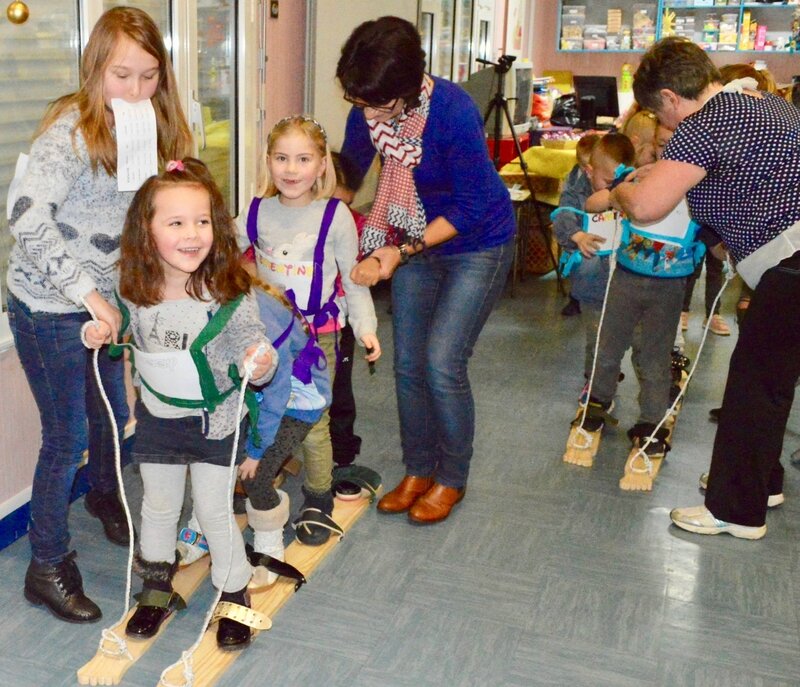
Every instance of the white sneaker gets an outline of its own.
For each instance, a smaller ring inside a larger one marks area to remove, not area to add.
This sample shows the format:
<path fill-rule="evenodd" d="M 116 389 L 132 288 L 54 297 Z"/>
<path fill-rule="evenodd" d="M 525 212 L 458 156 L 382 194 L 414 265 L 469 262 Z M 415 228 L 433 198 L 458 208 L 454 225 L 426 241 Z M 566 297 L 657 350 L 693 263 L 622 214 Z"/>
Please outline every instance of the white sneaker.
<path fill-rule="evenodd" d="M 209 553 L 208 544 L 204 535 L 200 532 L 185 526 L 179 533 L 176 548 L 179 554 L 181 567 L 189 565 L 200 559 Z"/>
<path fill-rule="evenodd" d="M 758 527 L 740 525 L 719 520 L 704 506 L 674 508 L 670 513 L 670 518 L 675 525 L 685 530 L 695 533 L 707 535 L 714 535 L 722 533 L 727 533 L 735 537 L 751 540 L 761 539 L 765 536 L 767 529 L 766 524 Z"/>
<path fill-rule="evenodd" d="M 773 508 L 782 505 L 786 501 L 783 493 L 769 495 L 767 504 L 768 508 Z M 706 490 L 708 486 L 709 473 L 702 473 L 699 479 L 699 485 L 702 490 Z"/>

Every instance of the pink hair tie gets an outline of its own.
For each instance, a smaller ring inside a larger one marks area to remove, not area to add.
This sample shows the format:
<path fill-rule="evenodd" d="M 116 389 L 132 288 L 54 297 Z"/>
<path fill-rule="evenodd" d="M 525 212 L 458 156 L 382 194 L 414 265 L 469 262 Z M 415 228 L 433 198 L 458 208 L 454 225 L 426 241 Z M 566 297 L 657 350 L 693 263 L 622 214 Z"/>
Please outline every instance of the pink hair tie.
<path fill-rule="evenodd" d="M 175 171 L 184 172 L 185 168 L 183 162 L 180 160 L 169 160 L 166 165 L 165 168 L 167 172 L 173 172 Z"/>

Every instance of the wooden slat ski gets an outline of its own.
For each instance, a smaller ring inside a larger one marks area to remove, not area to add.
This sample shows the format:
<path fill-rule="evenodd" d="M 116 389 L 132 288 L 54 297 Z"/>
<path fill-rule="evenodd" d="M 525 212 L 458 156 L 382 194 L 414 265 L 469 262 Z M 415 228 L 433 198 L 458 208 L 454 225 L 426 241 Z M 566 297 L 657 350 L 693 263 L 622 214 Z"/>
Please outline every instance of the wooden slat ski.
<path fill-rule="evenodd" d="M 622 490 L 639 491 L 651 491 L 658 473 L 665 458 L 665 454 L 659 457 L 649 457 L 650 464 L 648 469 L 644 458 L 639 451 L 638 445 L 634 445 L 626 460 L 623 475 L 618 483 Z M 668 431 L 666 442 L 671 445 L 676 422 L 683 402 L 682 397 L 664 424 Z M 677 383 L 682 391 L 685 387 L 688 376 L 685 371 L 680 371 L 680 379 Z"/>
<path fill-rule="evenodd" d="M 249 651 L 228 652 L 220 650 L 216 643 L 216 623 L 205 634 L 200 644 L 192 657 L 192 669 L 194 676 L 193 687 L 211 687 L 239 656 L 247 656 Z M 280 577 L 274 584 L 251 593 L 251 607 L 271 618 L 295 593 L 295 581 Z M 312 573 L 338 543 L 339 538 L 333 534 L 328 542 L 320 547 L 305 546 L 294 540 L 286 549 L 286 562 L 296 567 L 308 578 Z M 370 500 L 363 498 L 356 501 L 348 501 L 334 500 L 333 518 L 346 533 L 370 506 Z M 181 685 L 185 684 L 181 665 L 176 665 L 164 677 L 169 684 Z M 259 632 L 254 630 L 254 639 Z"/>
<path fill-rule="evenodd" d="M 159 637 L 174 616 L 170 616 L 162 625 L 158 633 L 153 638 L 142 640 L 126 638 L 125 627 L 136 608 L 135 604 L 121 623 L 113 627 L 113 631 L 119 636 L 125 638 L 132 660 L 125 656 L 108 656 L 98 649 L 94 657 L 77 671 L 78 683 L 82 685 L 118 685 L 125 674 L 141 656 L 145 654 Z M 173 588 L 187 601 L 204 581 L 210 570 L 210 558 L 206 556 L 188 566 L 179 568 L 173 580 Z M 246 524 L 246 516 L 237 516 L 237 522 L 242 529 Z M 136 585 L 137 578 L 133 578 Z"/>

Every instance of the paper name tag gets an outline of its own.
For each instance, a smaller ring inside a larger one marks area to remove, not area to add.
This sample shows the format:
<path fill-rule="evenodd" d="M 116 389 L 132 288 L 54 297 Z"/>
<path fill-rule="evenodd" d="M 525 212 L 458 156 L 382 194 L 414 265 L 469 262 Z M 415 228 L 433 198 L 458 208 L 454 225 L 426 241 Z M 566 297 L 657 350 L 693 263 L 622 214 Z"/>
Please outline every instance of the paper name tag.
<path fill-rule="evenodd" d="M 678 245 L 683 245 L 685 239 L 696 226 L 691 219 L 687 202 L 684 198 L 666 217 L 659 221 L 648 225 L 638 225 L 629 221 L 630 229 L 635 232 L 657 240 Z"/>
<path fill-rule="evenodd" d="M 621 214 L 614 210 L 607 210 L 607 211 L 596 213 L 587 213 L 588 221 L 586 227 L 587 232 L 598 235 L 605 239 L 605 242 L 597 252 L 598 255 L 604 255 L 609 254 L 615 250 L 619 246 L 621 238 L 621 231 L 618 227 L 618 223 L 621 218 Z"/>
<path fill-rule="evenodd" d="M 157 137 L 156 116 L 150 100 L 144 100 L 133 103 L 114 98 L 111 102 L 115 120 L 117 151 L 117 178 L 119 191 L 137 191 L 145 180 L 158 173 Z"/>

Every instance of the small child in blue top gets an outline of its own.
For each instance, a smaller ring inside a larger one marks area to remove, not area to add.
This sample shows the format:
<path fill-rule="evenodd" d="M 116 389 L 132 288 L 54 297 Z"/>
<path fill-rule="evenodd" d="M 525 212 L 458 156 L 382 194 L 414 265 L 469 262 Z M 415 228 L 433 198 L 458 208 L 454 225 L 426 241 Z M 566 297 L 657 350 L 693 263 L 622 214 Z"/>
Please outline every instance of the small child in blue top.
<path fill-rule="evenodd" d="M 604 256 L 595 257 L 600 237 L 583 230 L 584 216 L 568 209 L 582 210 L 587 199 L 593 192 L 590 160 L 592 150 L 601 136 L 594 134 L 586 134 L 579 141 L 576 149 L 577 163 L 568 176 L 560 198 L 559 211 L 553 214 L 553 228 L 557 241 L 564 251 L 561 260 L 573 266 L 565 276 L 569 276 L 571 288 L 570 295 L 582 305 L 580 312 L 586 335 L 586 343 L 584 376 L 588 379 L 591 371 L 595 338 L 608 275 L 608 258 Z M 576 254 L 580 255 L 578 259 L 571 257 Z"/>
<path fill-rule="evenodd" d="M 260 319 L 266 329 L 266 334 L 278 354 L 278 366 L 270 383 L 256 393 L 259 411 L 255 432 L 248 437 L 245 451 L 246 457 L 238 469 L 247 498 L 245 502 L 248 522 L 254 533 L 252 563 L 267 568 L 267 557 L 285 561 L 283 531 L 290 514 L 289 496 L 272 485 L 281 467 L 330 405 L 331 387 L 325 354 L 308 330 L 308 325 L 278 289 L 254 278 L 255 293 Z M 181 531 L 177 546 L 184 565 L 193 562 L 207 553 L 207 545 L 193 513 L 187 526 Z M 273 571 L 267 571 L 266 584 L 274 582 L 277 576 Z"/>
<path fill-rule="evenodd" d="M 635 229 L 627 234 L 623 232 L 621 244 L 617 252 L 617 265 L 611 279 L 589 406 L 589 416 L 593 416 L 593 409 L 602 413 L 610 408 L 616 389 L 622 359 L 628 347 L 632 347 L 632 362 L 640 385 L 639 404 L 639 418 L 628 434 L 634 444 L 640 444 L 651 434 L 669 406 L 672 381 L 670 362 L 673 342 L 680 315 L 686 280 L 685 274 L 693 272 L 696 253 L 692 243 L 685 248 L 650 239 L 637 233 Z M 653 441 L 645 449 L 648 455 L 662 456 L 669 450 L 667 428 L 662 427 Z M 609 207 L 609 191 L 600 191 L 587 200 L 586 210 L 598 211 Z M 657 121 L 653 118 L 650 125 L 655 133 Z M 636 160 L 642 161 L 641 151 Z M 658 233 L 656 224 L 651 228 Z"/>

